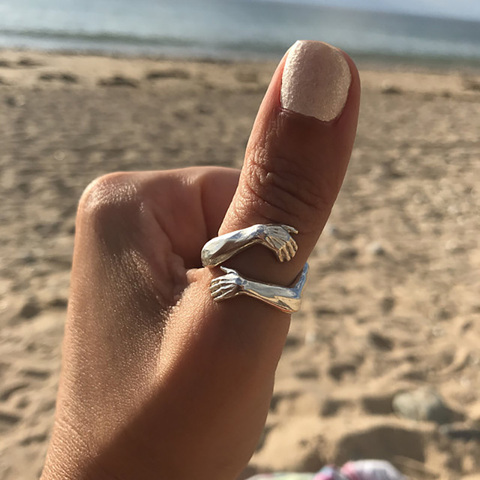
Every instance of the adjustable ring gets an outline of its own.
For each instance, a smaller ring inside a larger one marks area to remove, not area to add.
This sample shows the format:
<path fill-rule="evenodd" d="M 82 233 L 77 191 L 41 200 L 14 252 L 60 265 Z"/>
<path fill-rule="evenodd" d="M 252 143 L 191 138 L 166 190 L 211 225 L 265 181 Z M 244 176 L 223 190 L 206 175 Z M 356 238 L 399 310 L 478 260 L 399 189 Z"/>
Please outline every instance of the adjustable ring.
<path fill-rule="evenodd" d="M 298 249 L 297 244 L 291 234 L 297 234 L 298 230 L 288 225 L 258 224 L 247 228 L 239 230 L 214 238 L 205 244 L 201 253 L 202 265 L 208 267 L 216 267 L 238 253 L 255 244 L 259 244 L 269 248 L 280 262 L 290 261 L 295 255 Z M 243 276 L 235 270 L 224 267 L 220 267 L 225 274 L 212 280 L 210 286 L 211 295 L 214 301 L 219 302 L 242 294 L 250 296 L 277 308 L 284 312 L 291 313 L 296 312 L 300 308 L 302 291 L 306 282 L 309 265 L 305 265 L 292 286 L 286 287 L 257 281 Z"/>

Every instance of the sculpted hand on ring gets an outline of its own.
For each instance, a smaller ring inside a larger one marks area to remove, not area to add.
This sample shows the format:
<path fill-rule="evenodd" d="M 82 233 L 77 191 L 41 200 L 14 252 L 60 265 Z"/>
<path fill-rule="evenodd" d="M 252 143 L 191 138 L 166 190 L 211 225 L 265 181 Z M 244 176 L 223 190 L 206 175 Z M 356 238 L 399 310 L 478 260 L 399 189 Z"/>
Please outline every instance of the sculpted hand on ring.
<path fill-rule="evenodd" d="M 212 281 L 210 287 L 211 294 L 215 301 L 219 301 L 231 298 L 242 293 L 248 285 L 248 281 L 240 276 L 235 270 L 224 267 L 220 267 L 226 274 L 213 280 Z"/>
<path fill-rule="evenodd" d="M 277 256 L 279 261 L 282 262 L 290 261 L 295 255 L 298 249 L 297 244 L 290 234 L 298 234 L 298 231 L 293 227 L 286 225 L 262 225 L 259 231 L 260 242 L 265 246 L 271 249 Z"/>

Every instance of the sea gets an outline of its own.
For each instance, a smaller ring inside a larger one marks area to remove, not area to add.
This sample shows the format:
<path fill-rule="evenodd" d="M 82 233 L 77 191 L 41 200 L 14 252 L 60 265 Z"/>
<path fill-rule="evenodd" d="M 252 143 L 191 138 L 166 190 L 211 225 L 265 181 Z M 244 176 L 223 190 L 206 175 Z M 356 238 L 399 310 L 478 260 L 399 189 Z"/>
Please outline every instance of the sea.
<path fill-rule="evenodd" d="M 386 62 L 401 62 L 458 66 L 463 65 L 480 66 L 480 22 L 473 21 L 354 10 L 304 4 L 261 0 L 0 0 L 0 48 L 18 48 L 164 57 L 171 56 L 186 58 L 228 59 L 277 59 L 296 39 L 314 39 L 329 42 L 344 49 L 356 60 L 369 59 Z"/>

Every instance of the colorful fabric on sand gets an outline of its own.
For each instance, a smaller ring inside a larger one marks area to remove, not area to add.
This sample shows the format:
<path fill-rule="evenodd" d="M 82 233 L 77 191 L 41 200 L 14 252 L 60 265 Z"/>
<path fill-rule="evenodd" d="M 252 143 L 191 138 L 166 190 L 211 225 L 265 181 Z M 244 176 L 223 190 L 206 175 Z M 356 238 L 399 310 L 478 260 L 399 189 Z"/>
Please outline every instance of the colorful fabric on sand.
<path fill-rule="evenodd" d="M 407 477 L 403 475 L 392 465 L 389 462 L 380 460 L 361 460 L 363 461 L 350 462 L 346 463 L 341 469 L 331 466 L 324 467 L 321 471 L 316 474 L 294 473 L 277 473 L 258 475 L 251 478 L 248 480 L 266 480 L 270 479 L 285 480 L 407 480 Z"/>
<path fill-rule="evenodd" d="M 248 479 L 249 480 L 269 480 L 273 479 L 286 480 L 313 480 L 314 476 L 311 474 L 289 473 L 273 473 L 267 474 L 257 475 Z"/>

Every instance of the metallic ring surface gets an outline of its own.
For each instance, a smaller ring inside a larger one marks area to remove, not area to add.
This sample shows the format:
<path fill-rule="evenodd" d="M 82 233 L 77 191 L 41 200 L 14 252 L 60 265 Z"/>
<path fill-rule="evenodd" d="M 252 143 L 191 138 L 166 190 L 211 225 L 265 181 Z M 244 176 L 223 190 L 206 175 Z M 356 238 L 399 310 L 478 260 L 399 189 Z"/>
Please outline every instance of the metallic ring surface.
<path fill-rule="evenodd" d="M 214 238 L 207 242 L 204 246 L 201 253 L 202 265 L 206 267 L 213 267 L 221 264 L 233 256 L 244 250 L 252 245 L 257 244 L 263 245 L 272 251 L 280 262 L 290 261 L 295 255 L 298 249 L 297 244 L 291 235 L 299 233 L 295 228 L 287 225 L 265 224 L 258 224 L 250 227 L 225 234 Z"/>
<path fill-rule="evenodd" d="M 272 306 L 286 313 L 293 313 L 299 310 L 301 303 L 301 295 L 306 282 L 309 267 L 307 262 L 291 287 L 286 287 L 260 282 L 245 278 L 236 271 L 232 269 L 224 267 L 220 267 L 226 274 L 212 280 L 210 284 L 210 290 L 214 301 L 219 302 L 240 295 L 246 295 L 255 298 Z"/>

